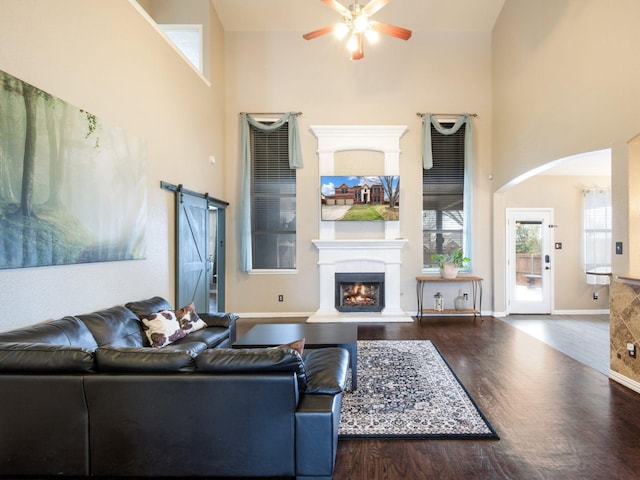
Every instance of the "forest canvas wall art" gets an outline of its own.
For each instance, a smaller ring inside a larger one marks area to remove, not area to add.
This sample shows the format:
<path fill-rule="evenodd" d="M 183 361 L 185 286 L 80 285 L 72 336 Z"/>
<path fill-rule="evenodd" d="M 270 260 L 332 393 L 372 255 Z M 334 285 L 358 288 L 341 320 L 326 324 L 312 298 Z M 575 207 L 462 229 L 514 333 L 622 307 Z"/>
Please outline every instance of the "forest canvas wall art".
<path fill-rule="evenodd" d="M 143 141 L 119 128 L 110 126 L 94 115 L 74 106 L 7 73 L 0 71 L 0 269 L 4 269 L 137 259 L 146 258 L 147 193 L 146 188 L 146 146 Z"/>

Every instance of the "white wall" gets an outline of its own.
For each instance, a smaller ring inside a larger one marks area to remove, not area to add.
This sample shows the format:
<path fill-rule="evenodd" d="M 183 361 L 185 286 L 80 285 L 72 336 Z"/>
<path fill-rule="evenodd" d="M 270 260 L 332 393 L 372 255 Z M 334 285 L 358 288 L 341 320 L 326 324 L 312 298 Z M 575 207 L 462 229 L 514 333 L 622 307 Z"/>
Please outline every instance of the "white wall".
<path fill-rule="evenodd" d="M 315 312 L 318 307 L 318 254 L 310 240 L 318 238 L 319 192 L 317 142 L 309 130 L 310 125 L 372 124 L 408 126 L 408 131 L 401 139 L 401 236 L 409 240 L 403 251 L 402 280 L 402 308 L 413 314 L 416 309 L 415 277 L 421 273 L 422 257 L 421 219 L 421 120 L 415 112 L 474 112 L 480 115 L 473 122 L 476 141 L 476 162 L 474 240 L 475 273 L 489 279 L 485 284 L 485 307 L 491 308 L 491 188 L 488 177 L 491 154 L 491 49 L 489 34 L 476 33 L 450 33 L 428 34 L 417 31 L 407 43 L 384 35 L 378 45 L 365 48 L 365 59 L 351 62 L 345 48 L 329 35 L 308 42 L 301 38 L 302 32 L 226 32 L 226 45 L 228 158 L 238 158 L 238 113 L 243 112 L 269 112 L 302 111 L 299 121 L 305 168 L 298 172 L 298 273 L 293 275 L 251 275 L 238 272 L 237 250 L 234 242 L 228 242 L 227 308 L 239 312 Z M 232 192 L 229 228 L 230 235 L 236 235 L 236 207 L 239 202 L 239 169 L 228 169 L 227 182 Z M 372 226 L 372 231 L 362 230 L 361 235 L 380 235 Z M 284 294 L 285 303 L 277 302 L 278 294 Z"/>
<path fill-rule="evenodd" d="M 160 189 L 160 180 L 176 184 L 181 183 L 191 190 L 208 192 L 214 197 L 225 198 L 224 91 L 224 40 L 219 22 L 214 12 L 210 13 L 212 61 L 211 87 L 204 82 L 166 42 L 134 4 L 126 0 L 91 2 L 84 0 L 2 0 L 0 18 L 0 69 L 91 113 L 113 126 L 119 126 L 147 141 L 148 217 L 147 260 L 5 270 L 0 270 L 0 304 L 12 313 L 0 316 L 0 331 L 69 314 L 78 314 L 155 295 L 162 295 L 172 300 L 174 296 L 174 207 L 172 194 Z M 207 160 L 213 153 L 219 160 L 214 167 Z"/>

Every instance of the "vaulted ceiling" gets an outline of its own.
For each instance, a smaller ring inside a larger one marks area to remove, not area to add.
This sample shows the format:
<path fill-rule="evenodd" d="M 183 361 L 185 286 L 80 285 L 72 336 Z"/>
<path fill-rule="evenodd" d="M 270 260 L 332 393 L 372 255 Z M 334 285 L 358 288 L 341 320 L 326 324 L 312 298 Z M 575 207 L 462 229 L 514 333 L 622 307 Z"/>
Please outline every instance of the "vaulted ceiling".
<path fill-rule="evenodd" d="M 226 31 L 293 31 L 303 33 L 333 24 L 340 20 L 340 15 L 319 0 L 211 0 Z M 381 22 L 389 23 L 407 28 L 414 32 L 427 31 L 471 31 L 490 32 L 506 0 L 393 0 L 374 15 L 375 19 Z M 343 0 L 342 4 L 348 7 L 354 0 Z M 366 4 L 368 0 L 360 0 L 360 4 Z"/>
<path fill-rule="evenodd" d="M 410 29 L 416 34 L 420 32 L 443 32 L 452 31 L 491 32 L 506 0 L 389 0 L 391 1 L 374 15 L 376 20 Z M 211 0 L 226 31 L 285 31 L 305 33 L 326 26 L 335 24 L 341 19 L 338 13 L 327 6 L 320 0 Z M 610 155 L 606 152 L 594 152 L 582 155 L 577 159 L 567 159 L 543 173 L 553 175 L 576 174 L 575 161 L 579 161 L 579 171 L 585 175 L 610 175 Z M 336 0 L 347 7 L 356 0 Z M 358 0 L 362 4 L 366 4 L 369 0 Z"/>

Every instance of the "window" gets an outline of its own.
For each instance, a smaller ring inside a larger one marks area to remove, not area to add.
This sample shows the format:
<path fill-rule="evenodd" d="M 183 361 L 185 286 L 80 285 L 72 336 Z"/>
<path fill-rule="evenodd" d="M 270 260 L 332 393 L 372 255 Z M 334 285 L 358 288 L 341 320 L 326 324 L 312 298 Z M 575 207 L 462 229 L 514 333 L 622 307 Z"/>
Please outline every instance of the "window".
<path fill-rule="evenodd" d="M 584 263 L 585 271 L 606 272 L 611 271 L 612 221 L 611 194 L 610 189 L 589 189 L 584 191 Z"/>
<path fill-rule="evenodd" d="M 291 168 L 289 164 L 288 141 L 289 131 L 287 121 L 282 126 L 272 131 L 264 131 L 251 126 L 249 131 L 251 155 L 251 226 L 252 260 L 253 269 L 296 269 L 296 170 Z"/>
<path fill-rule="evenodd" d="M 203 56 L 202 25 L 198 24 L 159 24 L 159 27 L 184 56 L 189 60 L 199 72 L 203 73 Z"/>
<path fill-rule="evenodd" d="M 464 231 L 465 159 L 465 133 L 466 125 L 462 125 L 456 133 L 445 135 L 438 132 L 433 125 L 430 125 L 433 157 L 433 167 L 428 170 L 423 170 L 423 209 L 422 213 L 423 237 L 423 268 L 431 268 L 434 263 L 432 258 L 433 254 L 447 253 L 459 248 L 463 248 Z M 443 125 L 444 128 L 451 128 L 452 124 Z"/>

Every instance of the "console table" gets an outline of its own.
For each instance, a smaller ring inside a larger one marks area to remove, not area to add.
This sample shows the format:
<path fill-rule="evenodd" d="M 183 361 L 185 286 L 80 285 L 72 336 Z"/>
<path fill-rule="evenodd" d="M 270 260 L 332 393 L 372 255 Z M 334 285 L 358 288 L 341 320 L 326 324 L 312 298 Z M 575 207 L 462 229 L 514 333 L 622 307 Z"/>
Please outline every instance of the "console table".
<path fill-rule="evenodd" d="M 481 315 L 482 301 L 482 284 L 483 278 L 476 276 L 467 276 L 463 275 L 455 278 L 449 279 L 438 276 L 420 276 L 416 277 L 417 285 L 417 300 L 418 310 L 417 315 L 420 322 L 425 313 L 434 314 L 456 314 L 473 313 L 474 317 Z M 442 311 L 437 311 L 433 309 L 425 309 L 423 301 L 424 290 L 425 284 L 440 283 L 460 283 L 467 282 L 471 284 L 472 292 L 471 299 L 473 308 L 465 310 L 446 309 Z"/>

